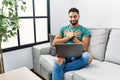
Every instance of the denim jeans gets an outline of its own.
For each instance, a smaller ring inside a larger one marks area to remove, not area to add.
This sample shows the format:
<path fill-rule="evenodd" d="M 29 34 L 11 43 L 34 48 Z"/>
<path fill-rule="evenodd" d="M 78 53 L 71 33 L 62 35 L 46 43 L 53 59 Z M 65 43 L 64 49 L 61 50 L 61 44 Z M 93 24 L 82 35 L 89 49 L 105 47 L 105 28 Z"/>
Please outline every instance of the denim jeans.
<path fill-rule="evenodd" d="M 78 58 L 73 57 L 67 58 L 66 57 L 60 65 L 55 61 L 54 62 L 54 66 L 52 74 L 52 80 L 64 80 L 64 73 L 70 71 L 80 69 L 88 65 L 88 62 L 90 55 L 88 52 L 84 52 L 82 55 L 82 57 Z"/>

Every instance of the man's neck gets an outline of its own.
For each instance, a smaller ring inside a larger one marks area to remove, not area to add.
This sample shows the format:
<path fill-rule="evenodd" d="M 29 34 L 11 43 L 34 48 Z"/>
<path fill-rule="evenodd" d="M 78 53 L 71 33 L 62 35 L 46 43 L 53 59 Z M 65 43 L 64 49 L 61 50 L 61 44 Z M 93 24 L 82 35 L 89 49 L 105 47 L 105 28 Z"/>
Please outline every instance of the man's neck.
<path fill-rule="evenodd" d="M 75 28 L 79 26 L 79 24 L 73 25 L 71 23 L 71 27 Z"/>

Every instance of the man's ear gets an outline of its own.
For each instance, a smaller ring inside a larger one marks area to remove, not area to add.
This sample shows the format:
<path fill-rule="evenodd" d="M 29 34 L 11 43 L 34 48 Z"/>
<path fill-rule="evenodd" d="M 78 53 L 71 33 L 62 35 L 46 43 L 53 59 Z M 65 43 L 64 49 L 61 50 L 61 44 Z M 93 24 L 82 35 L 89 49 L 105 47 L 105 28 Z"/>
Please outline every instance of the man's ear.
<path fill-rule="evenodd" d="M 80 14 L 79 17 L 80 19 Z"/>

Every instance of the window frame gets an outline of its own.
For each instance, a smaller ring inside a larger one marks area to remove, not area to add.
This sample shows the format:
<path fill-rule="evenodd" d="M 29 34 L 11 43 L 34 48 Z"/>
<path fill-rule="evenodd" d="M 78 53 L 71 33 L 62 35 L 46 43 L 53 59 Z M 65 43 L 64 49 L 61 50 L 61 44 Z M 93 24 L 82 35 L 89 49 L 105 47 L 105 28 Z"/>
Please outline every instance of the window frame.
<path fill-rule="evenodd" d="M 26 19 L 30 18 L 33 19 L 33 23 L 34 27 L 33 25 L 34 29 L 34 43 L 26 44 L 24 45 L 20 45 L 20 33 L 18 28 L 17 33 L 18 46 L 11 47 L 2 49 L 3 52 L 6 52 L 20 49 L 31 47 L 35 45 L 46 43 L 50 41 L 49 38 L 48 34 L 50 34 L 50 1 L 49 0 L 45 0 L 47 1 L 46 6 L 47 4 L 47 16 L 35 16 L 35 6 L 34 1 L 36 0 L 32 0 L 33 4 L 32 2 L 33 8 L 33 16 L 31 17 L 32 16 L 24 17 L 26 16 L 22 17 L 18 17 L 21 19 Z M 39 18 L 46 18 L 47 20 L 47 34 L 48 32 L 47 37 L 48 35 L 47 40 L 39 42 L 36 41 L 36 32 L 35 27 L 36 29 L 35 19 L 37 18 L 41 19 Z"/>

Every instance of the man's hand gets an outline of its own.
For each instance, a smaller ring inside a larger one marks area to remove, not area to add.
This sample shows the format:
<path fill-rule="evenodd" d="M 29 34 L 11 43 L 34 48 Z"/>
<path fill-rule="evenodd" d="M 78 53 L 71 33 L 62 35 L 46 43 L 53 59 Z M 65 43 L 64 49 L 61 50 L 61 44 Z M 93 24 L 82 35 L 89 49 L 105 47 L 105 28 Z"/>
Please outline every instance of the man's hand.
<path fill-rule="evenodd" d="M 74 36 L 77 37 L 79 37 L 81 33 L 80 31 L 76 31 L 75 33 L 74 31 Z"/>
<path fill-rule="evenodd" d="M 67 37 L 70 39 L 74 36 L 74 32 L 72 31 L 65 30 L 64 33 L 66 36 Z"/>

